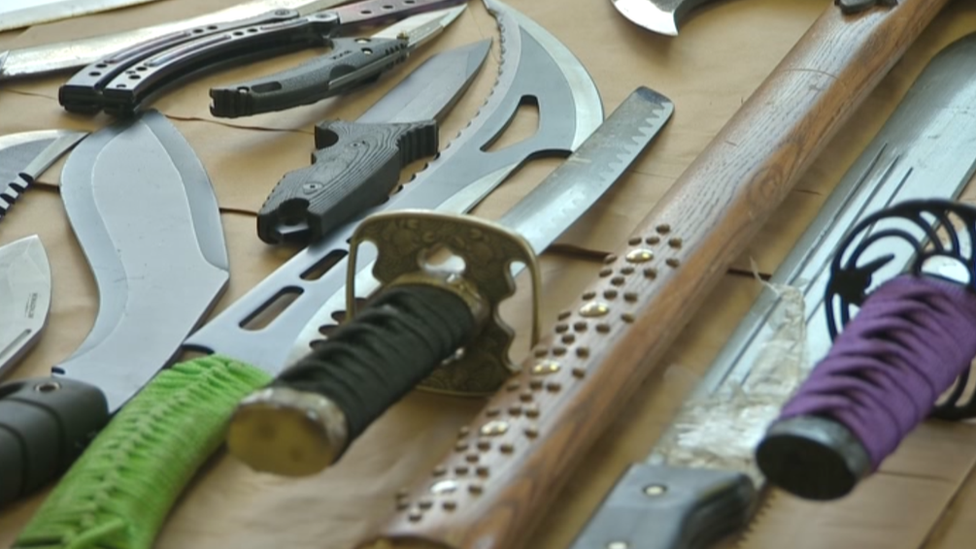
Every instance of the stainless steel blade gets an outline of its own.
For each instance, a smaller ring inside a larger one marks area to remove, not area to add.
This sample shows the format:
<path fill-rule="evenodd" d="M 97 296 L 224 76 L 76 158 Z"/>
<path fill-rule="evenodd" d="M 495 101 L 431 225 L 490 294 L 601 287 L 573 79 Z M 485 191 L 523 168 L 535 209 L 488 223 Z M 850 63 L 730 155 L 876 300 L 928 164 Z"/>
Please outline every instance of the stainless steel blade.
<path fill-rule="evenodd" d="M 483 40 L 467 46 L 441 53 L 431 58 L 402 80 L 396 87 L 385 95 L 356 120 L 361 123 L 401 123 L 432 119 L 441 120 L 460 96 L 456 92 L 467 87 L 483 63 L 491 44 L 490 40 Z"/>
<path fill-rule="evenodd" d="M 233 356 L 274 374 L 284 367 L 295 337 L 332 321 L 332 311 L 320 308 L 331 296 L 344 292 L 346 264 L 344 258 L 319 277 L 310 276 L 319 265 L 329 261 L 335 254 L 348 255 L 347 241 L 361 218 L 376 212 L 397 209 L 424 209 L 455 213 L 468 212 L 520 165 L 535 156 L 574 152 L 603 120 L 602 106 L 596 87 L 578 60 L 547 31 L 518 12 L 496 0 L 485 0 L 485 4 L 495 16 L 501 31 L 503 58 L 495 89 L 471 124 L 410 184 L 384 204 L 366 212 L 326 238 L 299 253 L 186 341 L 186 347 Z M 482 150 L 503 132 L 525 99 L 538 98 L 540 125 L 536 135 L 499 151 Z M 260 329 L 248 330 L 241 327 L 284 292 L 296 298 L 267 325 Z M 368 271 L 373 256 L 364 248 L 357 272 Z"/>
<path fill-rule="evenodd" d="M 86 132 L 63 130 L 41 130 L 0 136 L 0 191 L 0 221 L 6 215 L 8 210 L 26 189 L 36 179 L 62 155 L 88 134 Z"/>
<path fill-rule="evenodd" d="M 192 18 L 131 30 L 91 37 L 25 48 L 12 49 L 0 54 L 0 81 L 25 76 L 45 74 L 85 66 L 122 49 L 144 42 L 189 29 L 197 26 L 241 20 L 277 9 L 296 9 L 303 15 L 336 6 L 344 0 L 319 0 L 312 2 L 305 0 L 252 0 L 218 11 Z"/>
<path fill-rule="evenodd" d="M 781 407 L 807 375 L 813 364 L 828 352 L 831 342 L 827 329 L 823 299 L 829 275 L 829 263 L 846 232 L 866 216 L 893 203 L 917 198 L 956 197 L 976 170 L 976 64 L 976 35 L 969 35 L 941 51 L 923 71 L 890 118 L 833 191 L 824 207 L 769 281 L 779 288 L 766 288 L 739 325 L 682 411 L 648 459 L 652 463 L 712 468 L 728 468 L 747 473 L 760 485 L 764 481 L 753 463 L 753 449 Z M 906 269 L 906 255 L 879 270 L 876 280 L 885 280 Z M 926 236 L 919 231 L 913 235 L 923 242 Z"/>
<path fill-rule="evenodd" d="M 617 11 L 632 22 L 650 31 L 669 36 L 676 36 L 678 32 L 678 24 L 689 11 L 710 0 L 611 0 Z"/>
<path fill-rule="evenodd" d="M 389 39 L 406 38 L 408 45 L 408 50 L 414 50 L 436 36 L 454 21 L 466 8 L 468 4 L 462 4 L 453 8 L 420 14 L 408 18 L 388 27 L 373 35 L 373 37 Z"/>
<path fill-rule="evenodd" d="M 38 340 L 47 320 L 51 302 L 51 270 L 44 247 L 39 237 L 35 235 L 23 238 L 0 247 L 0 376 L 4 375 Z"/>
<path fill-rule="evenodd" d="M 0 31 L 15 29 L 75 17 L 147 3 L 156 0 L 6 0 L 0 8 Z"/>
<path fill-rule="evenodd" d="M 224 290 L 228 280 L 228 260 L 216 198 L 205 169 L 178 130 L 160 113 L 150 110 L 140 117 L 119 123 L 92 134 L 71 154 L 63 171 L 61 193 L 71 225 L 88 260 L 99 288 L 99 311 L 91 332 L 72 356 L 54 368 L 54 373 L 95 385 L 106 394 L 111 412 L 119 408 L 175 356 L 183 339 L 209 311 Z"/>

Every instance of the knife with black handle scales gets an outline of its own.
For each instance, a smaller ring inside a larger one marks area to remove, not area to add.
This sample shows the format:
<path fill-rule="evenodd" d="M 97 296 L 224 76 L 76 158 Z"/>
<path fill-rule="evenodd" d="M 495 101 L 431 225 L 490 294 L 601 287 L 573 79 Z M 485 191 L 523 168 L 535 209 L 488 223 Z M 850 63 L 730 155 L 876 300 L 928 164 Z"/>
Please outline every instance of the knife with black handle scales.
<path fill-rule="evenodd" d="M 40 488 L 64 472 L 84 450 L 88 442 L 109 420 L 108 404 L 102 392 L 94 386 L 64 378 L 34 378 L 0 385 L 0 461 L 4 466 L 0 468 L 0 507 Z"/>
<path fill-rule="evenodd" d="M 332 53 L 312 60 L 293 68 L 269 76 L 224 87 L 212 88 L 209 93 L 212 99 L 211 114 L 218 117 L 233 118 L 287 109 L 302 105 L 311 104 L 326 98 L 346 93 L 355 88 L 375 82 L 383 72 L 406 60 L 409 52 L 406 39 L 361 38 L 343 38 L 331 41 Z"/>
<path fill-rule="evenodd" d="M 703 549 L 740 529 L 748 522 L 755 497 L 755 490 L 749 477 L 739 472 L 694 468 L 672 467 L 639 463 L 631 466 L 600 505 L 599 509 L 569 549 L 603 549 L 609 547 L 626 547 L 630 549 Z"/>
<path fill-rule="evenodd" d="M 398 184 L 401 169 L 411 162 L 436 153 L 438 149 L 438 127 L 434 120 L 406 123 L 368 123 L 329 121 L 318 124 L 315 129 L 315 148 L 311 166 L 287 173 L 271 192 L 258 214 L 258 236 L 267 243 L 295 242 L 307 243 L 315 241 L 368 208 L 382 203 Z"/>

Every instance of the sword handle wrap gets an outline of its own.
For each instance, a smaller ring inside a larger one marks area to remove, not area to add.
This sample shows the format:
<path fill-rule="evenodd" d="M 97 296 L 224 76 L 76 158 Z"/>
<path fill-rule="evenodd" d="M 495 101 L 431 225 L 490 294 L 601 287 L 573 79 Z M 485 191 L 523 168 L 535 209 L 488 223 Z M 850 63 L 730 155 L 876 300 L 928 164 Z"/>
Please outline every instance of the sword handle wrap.
<path fill-rule="evenodd" d="M 157 533 L 175 500 L 199 467 L 221 443 L 226 424 L 240 398 L 271 380 L 262 370 L 222 357 L 212 356 L 181 363 L 161 372 L 119 412 L 63 477 L 19 536 L 12 549 L 71 547 L 111 547 L 129 549 L 151 549 Z"/>
<path fill-rule="evenodd" d="M 532 542 L 531 533 L 586 455 L 623 411 L 628 400 L 649 377 L 670 346 L 770 216 L 776 211 L 809 165 L 942 8 L 947 0 L 902 0 L 897 6 L 846 17 L 832 4 L 648 214 L 629 238 L 612 256 L 585 293 L 560 316 L 557 324 L 522 364 L 521 371 L 459 435 L 456 447 L 432 469 L 447 473 L 433 479 L 426 473 L 391 506 L 397 510 L 388 523 L 367 537 L 359 547 L 437 547 L 441 549 L 516 549 Z"/>
<path fill-rule="evenodd" d="M 257 232 L 263 242 L 275 244 L 287 241 L 307 244 L 319 240 L 334 229 L 384 201 L 397 186 L 401 169 L 411 162 L 436 153 L 438 149 L 438 129 L 435 120 L 410 123 L 390 124 L 369 124 L 332 121 L 317 124 L 315 131 L 315 151 L 312 155 L 312 165 L 287 173 L 271 192 L 258 213 Z"/>

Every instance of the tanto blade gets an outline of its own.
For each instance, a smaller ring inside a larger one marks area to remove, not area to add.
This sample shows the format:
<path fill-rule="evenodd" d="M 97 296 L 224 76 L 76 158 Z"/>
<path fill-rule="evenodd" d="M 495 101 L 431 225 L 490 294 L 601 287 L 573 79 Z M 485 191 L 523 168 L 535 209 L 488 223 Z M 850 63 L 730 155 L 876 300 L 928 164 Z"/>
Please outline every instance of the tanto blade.
<path fill-rule="evenodd" d="M 848 229 L 870 214 L 897 202 L 922 198 L 957 197 L 976 170 L 976 84 L 976 35 L 970 35 L 945 48 L 925 68 L 890 118 L 845 175 L 753 305 L 644 463 L 633 466 L 610 492 L 571 548 L 584 549 L 617 540 L 637 549 L 652 547 L 644 541 L 647 529 L 664 528 L 663 520 L 696 529 L 683 535 L 701 535 L 705 532 L 728 532 L 742 526 L 743 514 L 731 511 L 740 504 L 755 505 L 754 495 L 741 484 L 708 485 L 707 475 L 724 471 L 744 474 L 759 491 L 765 482 L 754 461 L 754 448 L 794 390 L 803 382 L 816 360 L 828 353 L 831 344 L 823 302 L 832 257 Z M 683 512 L 656 517 L 650 507 L 652 498 L 634 498 L 647 485 L 663 478 L 672 481 L 667 491 L 698 499 L 683 506 L 670 504 Z M 908 256 L 883 266 L 876 278 L 882 281 L 905 269 Z M 684 546 L 657 541 L 654 549 L 671 549 Z M 701 520 L 705 512 L 712 512 L 712 524 Z M 924 242 L 925 235 L 916 228 L 913 236 Z"/>
<path fill-rule="evenodd" d="M 79 141 L 86 136 L 87 132 L 63 130 L 41 130 L 0 136 L 0 221 L 5 216 L 16 201 L 27 188 L 32 183 L 59 158 Z"/>
<path fill-rule="evenodd" d="M 207 172 L 177 129 L 158 111 L 148 111 L 140 117 L 110 126 L 91 135 L 70 156 L 63 171 L 61 193 L 69 220 L 90 265 L 98 287 L 99 307 L 93 328 L 75 353 L 52 370 L 56 374 L 98 387 L 107 398 L 110 412 L 114 412 L 174 358 L 183 339 L 205 316 L 225 288 L 229 278 L 227 254 L 216 199 Z"/>
<path fill-rule="evenodd" d="M 0 377 L 21 358 L 38 340 L 48 318 L 51 296 L 51 270 L 43 244 L 38 236 L 34 235 L 23 238 L 0 247 Z"/>
<path fill-rule="evenodd" d="M 669 36 L 678 36 L 678 24 L 688 12 L 697 6 L 710 0 L 610 0 L 618 12 L 632 22 L 650 31 Z"/>
<path fill-rule="evenodd" d="M 157 0 L 9 0 L 5 0 L 0 10 L 0 32 L 75 17 L 132 6 L 152 2 Z"/>
<path fill-rule="evenodd" d="M 226 354 L 275 374 L 285 366 L 297 335 L 333 321 L 328 311 L 321 310 L 323 303 L 345 287 L 346 265 L 345 257 L 348 253 L 347 240 L 361 219 L 372 213 L 397 209 L 422 209 L 459 213 L 472 209 L 513 171 L 529 159 L 544 154 L 569 154 L 603 121 L 602 104 L 594 83 L 578 60 L 557 39 L 533 21 L 497 0 L 485 0 L 486 7 L 493 13 L 501 31 L 502 63 L 494 90 L 471 124 L 411 183 L 384 204 L 366 212 L 315 244 L 304 249 L 230 307 L 187 339 L 186 348 Z M 502 134 L 526 96 L 538 98 L 540 126 L 535 136 L 497 152 L 484 152 L 483 147 Z M 271 322 L 258 331 L 241 328 L 282 297 L 295 297 Z M 309 275 L 324 265 L 329 269 L 318 278 Z M 365 264 L 373 259 L 362 253 Z M 360 273 L 367 265 L 359 264 Z"/>

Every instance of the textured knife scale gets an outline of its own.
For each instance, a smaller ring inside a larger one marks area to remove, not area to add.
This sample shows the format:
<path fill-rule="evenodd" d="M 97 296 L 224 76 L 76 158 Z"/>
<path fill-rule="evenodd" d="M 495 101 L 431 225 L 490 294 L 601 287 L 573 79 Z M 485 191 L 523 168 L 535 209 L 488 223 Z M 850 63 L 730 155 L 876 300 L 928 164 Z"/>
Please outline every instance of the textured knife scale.
<path fill-rule="evenodd" d="M 599 277 L 573 307 L 560 314 L 552 332 L 524 363 L 521 371 L 492 399 L 471 425 L 460 430 L 456 447 L 424 478 L 397 499 L 397 512 L 388 524 L 363 544 L 372 547 L 433 545 L 439 547 L 474 549 L 521 548 L 582 457 L 602 435 L 727 270 L 790 191 L 799 176 L 943 6 L 945 0 L 906 0 L 894 8 L 873 10 L 853 18 L 844 18 L 836 7 L 829 8 L 672 187 L 618 252 L 608 257 Z M 546 376 L 532 375 L 537 361 L 556 361 L 561 368 Z M 467 473 L 476 462 L 482 474 Z"/>
<path fill-rule="evenodd" d="M 202 165 L 177 130 L 159 112 L 148 112 L 138 118 L 102 130 L 83 142 L 65 165 L 61 193 L 73 227 L 93 269 L 99 289 L 99 313 L 87 339 L 74 354 L 55 368 L 54 383 L 79 383 L 101 390 L 113 413 L 174 357 L 183 339 L 221 294 L 228 280 L 226 251 L 215 197 Z M 17 541 L 17 547 L 73 547 L 84 546 L 147 547 L 191 471 L 184 464 L 202 462 L 218 443 L 222 415 L 209 412 L 225 403 L 233 403 L 266 378 L 264 374 L 215 357 L 165 371 L 111 420 L 58 484 Z M 200 408 L 207 410 L 189 420 L 182 415 Z M 155 218 L 145 207 L 158 209 L 167 213 Z M 86 432 L 85 442 L 104 423 Z M 160 295 L 168 296 L 164 303 L 153 300 Z M 138 163 L 130 169 L 127 158 Z M 188 301 L 172 299 L 178 294 Z"/>

